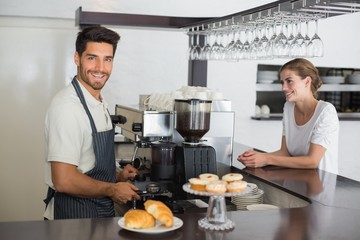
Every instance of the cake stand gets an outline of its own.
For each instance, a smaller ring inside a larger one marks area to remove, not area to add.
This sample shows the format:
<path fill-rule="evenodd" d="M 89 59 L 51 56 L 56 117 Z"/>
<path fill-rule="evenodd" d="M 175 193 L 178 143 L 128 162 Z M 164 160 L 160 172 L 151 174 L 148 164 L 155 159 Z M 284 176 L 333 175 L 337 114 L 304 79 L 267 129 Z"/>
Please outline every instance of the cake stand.
<path fill-rule="evenodd" d="M 248 185 L 244 191 L 240 192 L 228 192 L 220 194 L 198 191 L 191 189 L 190 184 L 191 183 L 187 183 L 183 185 L 183 190 L 188 193 L 200 196 L 205 196 L 209 197 L 209 205 L 207 211 L 206 217 L 199 220 L 198 223 L 199 226 L 205 229 L 214 230 L 228 230 L 234 228 L 235 225 L 234 222 L 227 218 L 226 214 L 226 210 L 225 197 L 229 197 L 245 195 L 251 193 L 251 186 Z"/>

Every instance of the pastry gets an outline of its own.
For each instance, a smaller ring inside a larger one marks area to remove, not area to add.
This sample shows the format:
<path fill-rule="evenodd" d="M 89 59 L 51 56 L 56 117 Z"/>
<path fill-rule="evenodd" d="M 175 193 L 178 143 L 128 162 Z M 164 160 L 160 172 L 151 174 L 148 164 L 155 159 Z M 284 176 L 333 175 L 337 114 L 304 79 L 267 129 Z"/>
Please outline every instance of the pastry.
<path fill-rule="evenodd" d="M 217 180 L 209 182 L 208 183 L 206 186 L 206 191 L 212 193 L 219 193 L 217 194 L 225 193 L 227 190 L 226 185 L 227 185 L 226 181 L 220 180 Z"/>
<path fill-rule="evenodd" d="M 237 173 L 229 173 L 225 175 L 222 177 L 222 181 L 223 180 L 229 183 L 233 181 L 238 181 L 243 179 L 243 176 L 241 174 Z"/>
<path fill-rule="evenodd" d="M 153 216 L 157 220 L 165 224 L 166 227 L 172 227 L 173 225 L 174 219 L 173 214 L 171 211 L 163 202 L 154 200 L 148 200 L 144 203 L 145 209 L 145 210 Z"/>
<path fill-rule="evenodd" d="M 210 181 L 219 180 L 219 177 L 217 175 L 209 173 L 202 173 L 204 174 L 200 174 L 199 177 L 201 179 L 206 181 Z"/>
<path fill-rule="evenodd" d="M 238 181 L 233 181 L 227 184 L 227 191 L 230 192 L 241 192 L 245 190 L 247 186 L 247 182 L 242 180 L 236 180 Z"/>
<path fill-rule="evenodd" d="M 137 229 L 150 228 L 155 226 L 155 218 L 146 211 L 144 210 L 136 209 L 132 209 L 128 211 L 127 211 L 124 216 L 124 223 L 126 227 L 131 228 Z"/>
<path fill-rule="evenodd" d="M 208 181 L 200 179 L 201 178 L 190 178 L 189 181 L 191 190 L 192 189 L 198 191 L 206 191 L 205 187 L 208 182 Z"/>

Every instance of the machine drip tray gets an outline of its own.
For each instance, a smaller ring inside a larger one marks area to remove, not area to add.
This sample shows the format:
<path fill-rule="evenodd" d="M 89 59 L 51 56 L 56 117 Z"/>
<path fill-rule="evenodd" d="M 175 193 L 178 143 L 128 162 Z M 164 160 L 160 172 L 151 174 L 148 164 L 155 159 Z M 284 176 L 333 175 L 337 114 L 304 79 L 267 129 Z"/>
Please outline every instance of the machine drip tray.
<path fill-rule="evenodd" d="M 208 204 L 204 201 L 200 199 L 192 199 L 188 200 L 177 200 L 173 202 L 176 205 L 180 207 L 178 213 L 191 212 L 205 212 L 207 208 Z M 175 209 L 172 209 L 174 213 L 176 213 Z M 168 207 L 172 208 L 171 206 Z"/>
<path fill-rule="evenodd" d="M 209 206 L 208 203 L 207 203 L 200 199 L 193 199 L 189 200 L 186 200 L 189 202 L 195 205 L 200 208 L 207 208 Z"/>

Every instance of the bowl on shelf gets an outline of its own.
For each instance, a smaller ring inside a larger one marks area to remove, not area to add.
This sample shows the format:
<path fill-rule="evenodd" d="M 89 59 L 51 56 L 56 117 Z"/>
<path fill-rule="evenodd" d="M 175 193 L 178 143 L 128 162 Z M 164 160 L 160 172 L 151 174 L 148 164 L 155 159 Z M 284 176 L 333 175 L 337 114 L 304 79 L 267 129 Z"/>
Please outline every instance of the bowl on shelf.
<path fill-rule="evenodd" d="M 340 84 L 345 82 L 345 78 L 342 76 L 322 76 L 321 79 L 322 80 L 324 84 Z"/>
<path fill-rule="evenodd" d="M 348 75 L 346 79 L 349 84 L 360 84 L 360 74 L 351 74 L 353 75 Z"/>
<path fill-rule="evenodd" d="M 276 81 L 277 80 L 269 79 L 258 79 L 257 82 L 259 83 L 266 84 L 270 84 Z"/>
<path fill-rule="evenodd" d="M 261 76 L 270 76 L 275 77 L 273 76 L 277 77 L 278 75 L 278 71 L 258 71 L 257 73 L 258 77 Z"/>
<path fill-rule="evenodd" d="M 257 73 L 257 77 L 258 81 L 261 80 L 271 80 L 276 81 L 274 80 L 278 79 L 278 74 L 280 74 L 276 71 L 258 71 Z"/>

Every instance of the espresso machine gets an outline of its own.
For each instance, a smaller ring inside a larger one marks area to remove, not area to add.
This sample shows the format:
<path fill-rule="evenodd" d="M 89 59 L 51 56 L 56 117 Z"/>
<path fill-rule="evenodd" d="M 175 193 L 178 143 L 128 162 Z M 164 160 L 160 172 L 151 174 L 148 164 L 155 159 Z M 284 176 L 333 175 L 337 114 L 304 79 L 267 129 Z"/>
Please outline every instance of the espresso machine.
<path fill-rule="evenodd" d="M 174 126 L 174 113 L 171 111 L 155 111 L 144 108 L 134 108 L 120 105 L 116 105 L 115 114 L 113 117 L 113 121 L 117 127 L 120 127 L 120 133 L 125 137 L 126 141 L 130 142 L 134 144 L 134 149 L 132 155 L 127 158 L 118 159 L 120 165 L 130 164 L 138 169 L 140 180 L 146 180 L 149 178 L 154 181 L 161 180 L 168 180 L 173 178 L 174 174 L 168 174 L 174 171 L 174 158 L 175 145 L 171 142 Z"/>
<path fill-rule="evenodd" d="M 116 105 L 113 120 L 123 137 L 121 144 L 129 147 L 129 153 L 127 157 L 116 158 L 120 165 L 129 163 L 138 168 L 139 174 L 134 184 L 141 190 L 140 195 L 144 201 L 148 198 L 157 199 L 163 201 L 175 212 L 182 212 L 185 204 L 188 207 L 193 206 L 183 199 L 187 197 L 181 186 L 190 178 L 205 172 L 219 174 L 219 166 L 224 165 L 231 166 L 233 141 L 234 119 L 234 114 L 231 110 L 231 102 L 226 100 L 221 101 L 192 99 L 174 99 L 174 111 L 165 111 L 150 109 L 144 106 L 132 106 Z M 121 149 L 119 153 L 125 152 Z"/>

